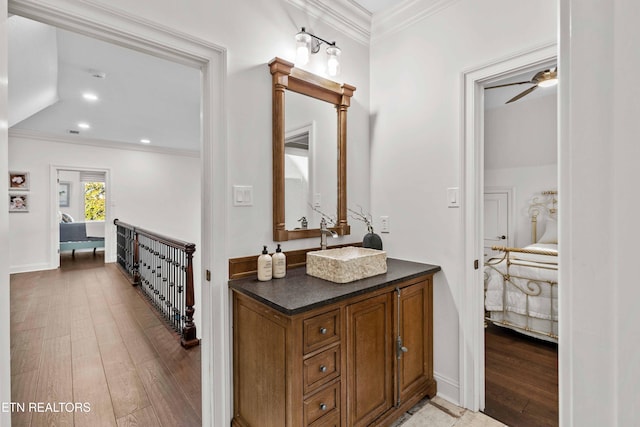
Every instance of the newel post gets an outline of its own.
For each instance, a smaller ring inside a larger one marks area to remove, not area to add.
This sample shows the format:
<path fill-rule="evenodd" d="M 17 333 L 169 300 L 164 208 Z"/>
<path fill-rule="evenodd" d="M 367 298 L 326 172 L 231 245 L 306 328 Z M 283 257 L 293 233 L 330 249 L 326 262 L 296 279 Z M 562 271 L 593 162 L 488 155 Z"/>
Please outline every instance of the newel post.
<path fill-rule="evenodd" d="M 133 279 L 133 286 L 138 286 L 141 282 L 139 267 L 140 263 L 139 256 L 139 241 L 138 234 L 134 227 L 133 234 L 133 269 L 132 273 Z"/>
<path fill-rule="evenodd" d="M 185 348 L 190 348 L 199 344 L 199 342 L 196 336 L 196 327 L 193 321 L 193 317 L 195 310 L 193 270 L 193 254 L 195 251 L 195 244 L 187 244 L 185 247 L 185 253 L 187 257 L 186 273 L 185 306 L 186 306 L 185 313 L 185 324 L 182 332 L 181 345 Z"/>

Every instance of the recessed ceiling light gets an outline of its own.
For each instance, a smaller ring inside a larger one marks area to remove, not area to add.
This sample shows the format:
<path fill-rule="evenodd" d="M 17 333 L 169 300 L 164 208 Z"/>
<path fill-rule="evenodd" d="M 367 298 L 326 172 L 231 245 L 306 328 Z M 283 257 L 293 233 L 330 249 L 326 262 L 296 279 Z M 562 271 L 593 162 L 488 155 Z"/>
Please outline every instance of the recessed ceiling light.
<path fill-rule="evenodd" d="M 89 124 L 84 122 L 79 122 L 77 126 L 82 129 L 89 129 L 90 127 L 90 125 Z"/>
<path fill-rule="evenodd" d="M 87 92 L 86 92 L 82 95 L 85 100 L 92 101 L 96 101 L 99 99 L 97 95 L 93 93 Z"/>
<path fill-rule="evenodd" d="M 151 140 L 149 139 L 144 138 L 140 140 L 140 142 L 146 144 L 150 144 L 151 142 Z"/>

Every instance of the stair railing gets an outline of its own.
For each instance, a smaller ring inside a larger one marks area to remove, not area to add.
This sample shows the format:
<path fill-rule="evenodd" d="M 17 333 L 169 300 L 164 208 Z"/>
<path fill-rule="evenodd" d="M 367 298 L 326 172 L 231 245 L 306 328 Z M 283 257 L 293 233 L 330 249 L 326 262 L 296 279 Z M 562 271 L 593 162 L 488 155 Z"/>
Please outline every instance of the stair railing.
<path fill-rule="evenodd" d="M 199 344 L 196 334 L 196 326 L 193 321 L 194 309 L 193 255 L 195 251 L 195 244 L 171 238 L 114 219 L 117 230 L 117 262 L 122 271 L 127 275 L 134 286 L 138 286 L 154 308 L 158 311 L 173 329 L 181 335 L 181 345 L 187 349 Z"/>

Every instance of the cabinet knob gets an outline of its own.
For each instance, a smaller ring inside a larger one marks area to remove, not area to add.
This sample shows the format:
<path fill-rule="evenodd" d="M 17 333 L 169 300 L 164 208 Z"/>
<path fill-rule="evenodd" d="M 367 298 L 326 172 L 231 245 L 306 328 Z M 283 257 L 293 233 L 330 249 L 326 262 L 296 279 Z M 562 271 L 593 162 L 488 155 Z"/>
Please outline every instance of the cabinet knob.
<path fill-rule="evenodd" d="M 327 405 L 323 403 L 321 403 L 319 407 L 321 409 L 319 410 L 325 411 L 327 409 Z"/>
<path fill-rule="evenodd" d="M 321 373 L 322 371 L 323 373 L 327 371 L 327 367 L 325 365 L 321 365 L 319 369 Z"/>
<path fill-rule="evenodd" d="M 327 333 L 327 329 L 323 327 L 321 327 L 319 331 L 321 333 L 319 334 L 325 335 Z"/>

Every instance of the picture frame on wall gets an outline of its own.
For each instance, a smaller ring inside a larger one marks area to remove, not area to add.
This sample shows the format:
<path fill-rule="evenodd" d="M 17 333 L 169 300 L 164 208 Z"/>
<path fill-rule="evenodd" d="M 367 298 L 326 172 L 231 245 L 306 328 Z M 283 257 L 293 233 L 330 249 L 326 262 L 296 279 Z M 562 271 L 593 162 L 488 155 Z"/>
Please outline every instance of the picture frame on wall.
<path fill-rule="evenodd" d="M 30 196 L 25 193 L 9 193 L 9 212 L 28 212 L 30 204 Z"/>
<path fill-rule="evenodd" d="M 70 183 L 68 182 L 60 182 L 59 185 L 59 207 L 69 207 L 70 189 Z"/>
<path fill-rule="evenodd" d="M 29 190 L 30 182 L 29 176 L 29 172 L 9 171 L 9 190 L 13 190 L 22 191 Z"/>

